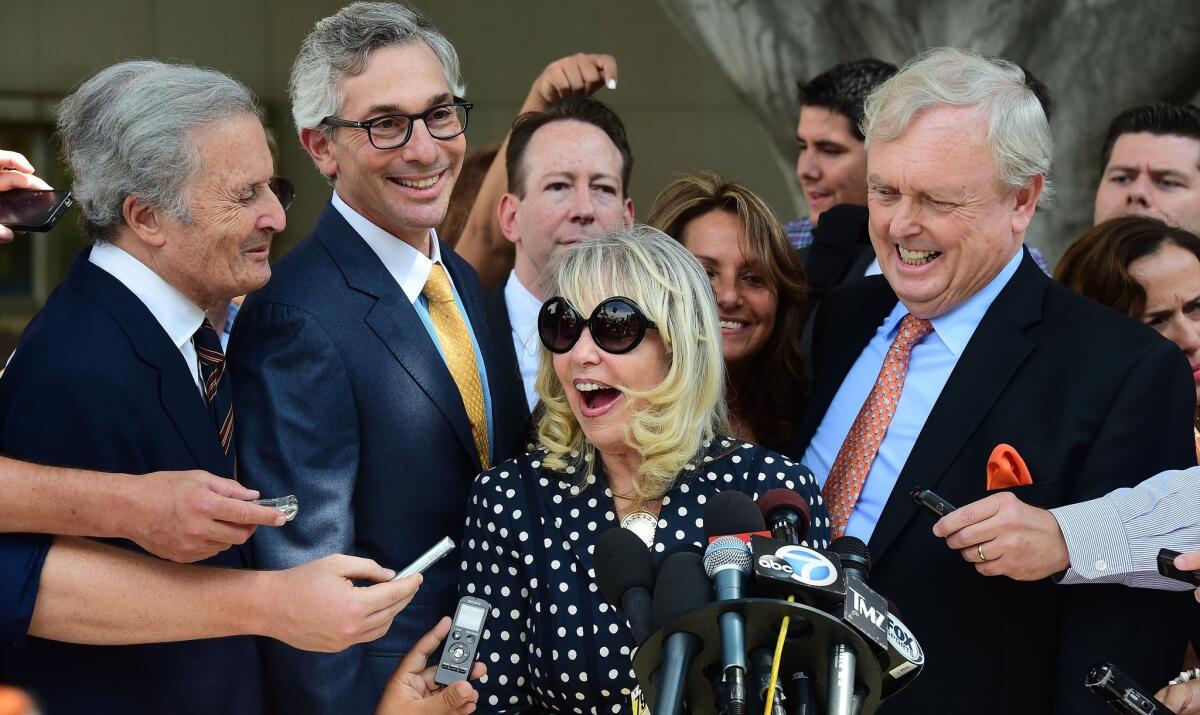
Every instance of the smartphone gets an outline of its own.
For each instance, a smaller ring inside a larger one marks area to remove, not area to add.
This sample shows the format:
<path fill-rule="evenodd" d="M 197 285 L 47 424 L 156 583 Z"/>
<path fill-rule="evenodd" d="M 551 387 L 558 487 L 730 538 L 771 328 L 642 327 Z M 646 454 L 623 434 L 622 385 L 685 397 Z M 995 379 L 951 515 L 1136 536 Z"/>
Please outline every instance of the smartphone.
<path fill-rule="evenodd" d="M 0 224 L 16 232 L 49 232 L 74 202 L 70 191 L 37 190 L 17 189 L 0 192 Z"/>
<path fill-rule="evenodd" d="M 955 510 L 954 506 L 930 490 L 917 485 L 910 494 L 914 502 L 928 509 L 939 517 L 943 517 Z"/>
<path fill-rule="evenodd" d="M 1182 553 L 1164 548 L 1158 552 L 1157 559 L 1157 563 L 1158 571 L 1162 576 L 1183 582 L 1195 586 L 1200 586 L 1200 572 L 1194 571 L 1183 571 L 1174 566 L 1174 559 Z"/>
<path fill-rule="evenodd" d="M 398 572 L 392 581 L 410 576 L 417 573 L 422 573 L 435 563 L 445 557 L 456 545 L 449 537 L 445 537 L 415 560 L 404 569 Z"/>
<path fill-rule="evenodd" d="M 1085 686 L 1108 704 L 1110 708 L 1116 712 L 1128 715 L 1171 715 L 1171 711 L 1159 701 L 1147 695 L 1138 685 L 1114 666 L 1108 663 L 1095 664 L 1090 668 L 1085 679 Z"/>
<path fill-rule="evenodd" d="M 474 663 L 478 646 L 483 634 L 484 624 L 491 609 L 490 605 L 484 600 L 471 596 L 465 596 L 459 601 L 434 679 L 437 684 L 448 685 L 458 681 L 467 679 Z"/>

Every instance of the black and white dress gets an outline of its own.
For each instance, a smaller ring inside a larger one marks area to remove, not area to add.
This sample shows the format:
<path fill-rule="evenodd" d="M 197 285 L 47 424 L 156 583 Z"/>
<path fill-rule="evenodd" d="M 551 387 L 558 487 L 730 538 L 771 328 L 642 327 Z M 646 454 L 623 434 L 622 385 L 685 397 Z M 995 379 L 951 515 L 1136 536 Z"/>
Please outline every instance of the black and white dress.
<path fill-rule="evenodd" d="M 480 713 L 621 713 L 631 711 L 630 695 L 637 683 L 631 666 L 635 643 L 626 620 L 604 599 L 594 579 L 593 550 L 598 534 L 618 525 L 613 499 L 598 464 L 586 463 L 591 468 L 581 488 L 577 475 L 551 471 L 540 465 L 545 452 L 539 450 L 502 464 L 478 476 L 472 486 L 464 535 L 460 595 L 476 595 L 493 605 L 477 656 L 489 672 L 477 684 Z M 780 486 L 795 490 L 808 500 L 814 520 L 806 542 L 813 546 L 828 546 L 829 524 L 815 478 L 808 469 L 760 446 L 720 437 L 705 446 L 705 454 L 687 467 L 663 499 L 653 552 L 659 554 L 680 543 L 704 544 L 703 513 L 706 501 L 721 490 L 738 490 L 753 498 Z"/>

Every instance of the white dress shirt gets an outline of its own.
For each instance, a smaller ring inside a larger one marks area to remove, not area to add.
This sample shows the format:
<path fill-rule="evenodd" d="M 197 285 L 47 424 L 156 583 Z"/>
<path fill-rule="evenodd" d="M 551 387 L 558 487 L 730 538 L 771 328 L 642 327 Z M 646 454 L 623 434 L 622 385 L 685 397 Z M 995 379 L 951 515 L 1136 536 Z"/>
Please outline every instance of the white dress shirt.
<path fill-rule="evenodd" d="M 540 340 L 537 329 L 537 321 L 542 303 L 521 283 L 514 269 L 510 274 L 504 290 L 504 298 L 511 327 L 511 335 L 528 406 L 531 414 L 539 399 L 534 387 L 540 359 Z"/>
<path fill-rule="evenodd" d="M 198 357 L 192 338 L 203 322 L 206 313 L 147 266 L 122 249 L 111 243 L 104 242 L 94 245 L 89 254 L 89 261 L 118 280 L 145 305 L 180 352 L 199 390 L 203 396 Z"/>

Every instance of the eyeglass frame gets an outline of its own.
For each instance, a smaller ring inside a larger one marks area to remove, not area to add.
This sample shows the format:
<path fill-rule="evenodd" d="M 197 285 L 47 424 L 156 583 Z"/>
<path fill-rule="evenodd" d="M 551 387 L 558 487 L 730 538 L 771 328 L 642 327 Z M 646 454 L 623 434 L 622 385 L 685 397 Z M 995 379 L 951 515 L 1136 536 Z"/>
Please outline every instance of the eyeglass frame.
<path fill-rule="evenodd" d="M 383 151 L 399 148 L 407 144 L 411 138 L 415 123 L 419 118 L 425 125 L 427 130 L 434 139 L 445 141 L 465 133 L 469 120 L 469 114 L 474 105 L 456 96 L 452 96 L 453 101 L 440 103 L 430 107 L 423 112 L 415 114 L 392 113 L 380 115 L 367 120 L 360 121 L 343 119 L 332 115 L 326 117 L 321 120 L 320 125 L 335 127 L 356 128 L 366 130 L 369 142 L 374 148 Z M 464 111 L 462 126 L 460 130 L 448 136 L 435 136 L 429 127 L 426 117 L 432 112 L 447 107 L 462 107 Z M 382 147 L 375 143 L 371 129 L 374 124 L 388 118 L 405 118 L 408 122 L 407 131 L 403 140 L 399 143 L 392 146 Z"/>
<path fill-rule="evenodd" d="M 659 330 L 657 324 L 648 318 L 637 303 L 633 300 L 616 294 L 599 302 L 588 317 L 582 320 L 582 327 L 587 329 L 597 347 L 610 354 L 625 354 L 631 352 L 638 347 L 649 329 Z M 622 302 L 631 308 L 633 313 L 639 320 L 639 329 L 629 346 L 618 350 L 610 349 L 597 340 L 593 331 L 592 324 L 603 307 L 611 302 Z M 544 347 L 553 354 L 566 354 L 574 348 L 583 333 L 583 328 L 566 349 L 558 350 L 549 344 L 542 332 L 542 315 L 552 303 L 559 302 L 563 304 L 578 316 L 582 317 L 582 313 L 577 309 L 564 296 L 555 296 L 544 302 L 538 313 L 538 336 Z"/>
<path fill-rule="evenodd" d="M 275 196 L 284 210 L 286 212 L 294 202 L 296 194 L 294 183 L 282 175 L 272 175 L 268 181 L 268 188 Z M 281 191 L 286 188 L 286 192 L 284 196 L 281 196 Z M 275 186 L 279 186 L 280 190 L 276 190 Z"/>

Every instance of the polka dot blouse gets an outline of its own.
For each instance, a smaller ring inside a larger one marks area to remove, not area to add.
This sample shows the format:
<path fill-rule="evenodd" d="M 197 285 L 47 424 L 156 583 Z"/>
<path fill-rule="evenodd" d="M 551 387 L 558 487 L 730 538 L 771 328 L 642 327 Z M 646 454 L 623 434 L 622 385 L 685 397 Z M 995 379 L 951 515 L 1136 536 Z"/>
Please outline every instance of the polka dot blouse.
<path fill-rule="evenodd" d="M 541 468 L 542 451 L 535 451 L 478 475 L 472 487 L 464 536 L 460 594 L 479 596 L 493 606 L 477 655 L 489 673 L 477 683 L 480 713 L 630 713 L 630 693 L 638 685 L 631 666 L 635 643 L 626 619 L 607 602 L 595 582 L 593 551 L 598 535 L 618 525 L 612 494 L 594 463 L 582 486 L 574 476 Z M 706 501 L 721 490 L 738 490 L 753 498 L 782 485 L 806 497 L 814 517 L 807 543 L 823 547 L 829 544 L 829 522 L 816 482 L 810 470 L 762 447 L 729 439 L 718 439 L 707 445 L 704 456 L 688 466 L 663 501 L 653 550 L 657 555 L 680 543 L 705 543 L 702 518 Z"/>

